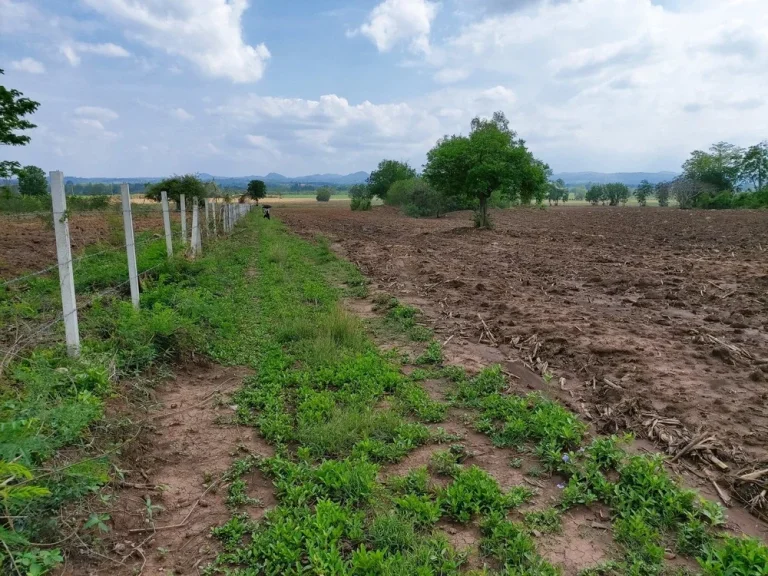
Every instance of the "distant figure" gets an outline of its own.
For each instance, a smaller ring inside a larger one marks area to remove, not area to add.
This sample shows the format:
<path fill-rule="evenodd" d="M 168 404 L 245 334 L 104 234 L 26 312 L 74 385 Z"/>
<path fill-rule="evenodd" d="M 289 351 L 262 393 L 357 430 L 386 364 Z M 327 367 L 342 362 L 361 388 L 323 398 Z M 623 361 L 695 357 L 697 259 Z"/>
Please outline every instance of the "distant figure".
<path fill-rule="evenodd" d="M 262 205 L 263 212 L 263 216 L 264 218 L 269 220 L 271 219 L 270 214 L 271 205 Z"/>

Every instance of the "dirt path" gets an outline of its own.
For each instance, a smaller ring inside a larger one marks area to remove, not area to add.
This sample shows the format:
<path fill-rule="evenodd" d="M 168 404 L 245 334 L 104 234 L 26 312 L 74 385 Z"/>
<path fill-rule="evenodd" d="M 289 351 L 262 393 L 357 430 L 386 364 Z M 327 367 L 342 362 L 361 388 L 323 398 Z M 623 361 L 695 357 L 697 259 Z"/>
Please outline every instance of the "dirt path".
<path fill-rule="evenodd" d="M 249 453 L 272 455 L 272 448 L 257 436 L 253 428 L 231 424 L 234 414 L 229 394 L 242 387 L 242 380 L 248 373 L 245 369 L 215 366 L 208 368 L 193 368 L 157 389 L 158 409 L 146 418 L 146 430 L 123 459 L 124 481 L 114 490 L 115 504 L 111 511 L 110 532 L 102 537 L 102 548 L 96 551 L 100 556 L 88 551 L 72 561 L 62 574 L 68 576 L 109 574 L 115 576 L 142 574 L 198 574 L 198 567 L 204 566 L 215 557 L 216 551 L 210 537 L 210 528 L 228 520 L 232 513 L 225 503 L 227 493 L 220 479 L 233 460 Z M 257 472 L 248 477 L 251 497 L 260 499 L 261 507 L 249 507 L 245 510 L 254 518 L 261 517 L 265 508 L 275 504 L 271 484 Z"/>

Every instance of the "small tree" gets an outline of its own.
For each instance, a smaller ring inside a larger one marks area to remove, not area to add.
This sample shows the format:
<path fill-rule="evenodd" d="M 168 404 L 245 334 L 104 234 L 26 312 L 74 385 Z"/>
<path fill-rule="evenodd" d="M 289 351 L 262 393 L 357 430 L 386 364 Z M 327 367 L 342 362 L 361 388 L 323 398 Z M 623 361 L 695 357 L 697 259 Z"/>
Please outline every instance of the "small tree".
<path fill-rule="evenodd" d="M 21 195 L 36 196 L 44 196 L 48 194 L 48 182 L 44 171 L 39 167 L 30 165 L 18 170 L 19 191 Z"/>
<path fill-rule="evenodd" d="M 326 202 L 330 201 L 332 195 L 332 191 L 330 187 L 325 186 L 318 189 L 316 195 L 316 200 L 319 202 Z"/>
<path fill-rule="evenodd" d="M 610 206 L 618 206 L 620 203 L 625 205 L 628 199 L 629 199 L 630 193 L 628 186 L 622 183 L 610 183 L 603 186 L 605 199 L 608 201 Z"/>
<path fill-rule="evenodd" d="M 642 180 L 640 184 L 636 189 L 634 194 L 640 206 L 646 206 L 647 200 L 648 197 L 653 195 L 654 191 L 653 187 L 648 180 Z"/>
<path fill-rule="evenodd" d="M 594 184 L 589 186 L 586 192 L 585 196 L 585 200 L 589 202 L 593 205 L 597 205 L 600 201 L 604 200 L 605 195 L 604 190 L 604 186 L 600 184 Z"/>
<path fill-rule="evenodd" d="M 407 180 L 416 177 L 416 171 L 405 162 L 401 162 L 393 160 L 382 160 L 374 171 L 369 176 L 367 183 L 370 195 L 378 197 L 386 202 L 387 193 L 393 183 L 402 180 Z"/>
<path fill-rule="evenodd" d="M 255 200 L 257 204 L 260 199 L 266 197 L 266 191 L 267 191 L 265 182 L 258 180 L 252 180 L 248 183 L 247 190 L 247 195 L 251 198 Z"/>
<path fill-rule="evenodd" d="M 371 197 L 369 189 L 366 185 L 359 184 L 351 187 L 349 191 L 350 203 L 351 210 L 356 211 L 366 211 L 371 209 Z"/>
<path fill-rule="evenodd" d="M 150 199 L 157 201 L 161 200 L 161 192 L 166 191 L 169 199 L 179 203 L 181 194 L 185 194 L 185 200 L 191 203 L 193 198 L 196 196 L 201 204 L 208 195 L 208 192 L 204 183 L 196 176 L 192 174 L 188 174 L 183 176 L 175 176 L 150 185 L 145 192 L 145 196 Z"/>
<path fill-rule="evenodd" d="M 560 200 L 567 201 L 568 197 L 568 190 L 562 178 L 557 180 L 548 182 L 548 195 L 547 197 L 550 205 L 554 202 L 556 207 L 560 201 Z"/>
<path fill-rule="evenodd" d="M 660 207 L 667 207 L 669 204 L 669 200 L 671 189 L 671 184 L 668 182 L 659 182 L 655 187 L 655 195 L 657 199 L 658 203 Z"/>

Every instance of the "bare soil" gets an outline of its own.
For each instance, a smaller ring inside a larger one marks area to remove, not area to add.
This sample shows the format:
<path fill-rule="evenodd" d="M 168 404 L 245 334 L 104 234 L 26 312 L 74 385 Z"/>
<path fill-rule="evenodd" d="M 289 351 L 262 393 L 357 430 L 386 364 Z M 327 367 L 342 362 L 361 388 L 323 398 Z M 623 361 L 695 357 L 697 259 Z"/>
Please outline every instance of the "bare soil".
<path fill-rule="evenodd" d="M 231 424 L 234 413 L 229 394 L 242 387 L 246 369 L 217 367 L 203 368 L 194 366 L 157 390 L 158 409 L 145 415 L 142 425 L 146 431 L 120 464 L 126 467 L 124 481 L 114 487 L 115 505 L 111 511 L 110 532 L 101 536 L 100 550 L 81 548 L 61 574 L 76 576 L 155 574 L 195 574 L 215 557 L 218 547 L 209 534 L 211 528 L 228 520 L 233 513 L 225 504 L 227 491 L 221 477 L 235 459 L 251 454 L 272 455 L 273 449 L 257 436 L 253 428 Z M 266 509 L 276 504 L 272 483 L 255 471 L 245 477 L 249 488 L 249 496 L 260 501 L 260 506 L 250 506 L 243 510 L 255 519 L 260 518 Z M 147 499 L 154 507 L 151 522 L 147 513 Z"/>
<path fill-rule="evenodd" d="M 411 220 L 392 208 L 379 207 L 370 212 L 353 212 L 342 206 L 281 207 L 275 214 L 299 234 L 310 237 L 321 234 L 331 238 L 334 249 L 361 267 L 375 287 L 422 309 L 454 361 L 470 368 L 498 361 L 516 376 L 525 378 L 526 366 L 548 378 L 547 391 L 584 415 L 601 433 L 632 429 L 671 453 L 678 453 L 694 439 L 705 440 L 688 454 L 716 472 L 722 471 L 712 458 L 726 464 L 731 482 L 739 471 L 768 468 L 768 211 L 688 211 L 652 208 L 565 207 L 546 210 L 524 209 L 493 212 L 494 231 L 472 229 L 471 215 L 465 212 L 438 219 Z M 737 485 L 733 488 L 746 500 L 753 494 L 749 486 Z M 528 379 L 527 388 L 542 387 L 542 382 Z"/>
<path fill-rule="evenodd" d="M 31 217 L 27 215 L 2 215 L 0 219 L 0 278 L 9 279 L 30 272 L 40 270 L 56 264 L 55 236 L 49 216 Z M 94 212 L 73 213 L 70 218 L 70 230 L 72 253 L 76 254 L 87 246 L 101 242 L 113 242 L 119 245 L 124 243 L 122 213 L 109 211 L 97 211 Z M 163 233 L 162 213 L 141 214 L 137 211 L 133 216 L 134 231 L 138 233 L 148 230 L 155 230 L 159 235 Z M 179 216 L 174 214 L 174 218 L 178 221 Z"/>

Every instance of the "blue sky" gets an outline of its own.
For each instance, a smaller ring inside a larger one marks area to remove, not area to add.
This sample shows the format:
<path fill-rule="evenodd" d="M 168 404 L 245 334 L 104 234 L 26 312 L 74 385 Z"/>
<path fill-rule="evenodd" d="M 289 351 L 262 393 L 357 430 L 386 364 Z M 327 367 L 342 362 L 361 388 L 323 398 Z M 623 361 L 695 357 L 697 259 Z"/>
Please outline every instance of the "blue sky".
<path fill-rule="evenodd" d="M 29 147 L 0 149 L 0 156 L 75 176 L 157 176 L 195 171 L 223 175 L 370 171 L 381 158 L 405 159 L 420 168 L 429 149 L 442 135 L 467 131 L 472 117 L 503 110 L 537 156 L 559 171 L 676 171 L 690 151 L 723 139 L 746 146 L 768 138 L 768 11 L 763 0 L 319 0 L 0 0 L 0 68 L 6 69 L 2 82 L 41 102 Z"/>

